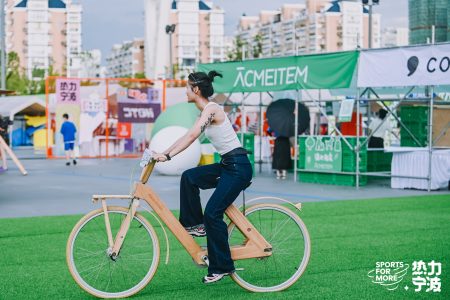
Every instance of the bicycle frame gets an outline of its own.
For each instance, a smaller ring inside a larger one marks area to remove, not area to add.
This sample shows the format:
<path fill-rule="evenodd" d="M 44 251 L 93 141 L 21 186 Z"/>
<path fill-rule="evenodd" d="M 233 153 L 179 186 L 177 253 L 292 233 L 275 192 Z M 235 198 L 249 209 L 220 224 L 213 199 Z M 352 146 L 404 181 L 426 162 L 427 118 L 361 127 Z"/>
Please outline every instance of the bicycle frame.
<path fill-rule="evenodd" d="M 143 200 L 150 206 L 163 222 L 171 231 L 197 264 L 202 265 L 207 264 L 207 250 L 202 249 L 187 232 L 178 220 L 153 190 L 153 189 L 145 185 L 149 178 L 155 165 L 155 161 L 151 161 L 143 170 L 141 175 L 140 182 L 135 183 L 134 191 L 131 196 L 118 196 L 98 195 L 94 196 L 94 200 L 101 200 L 103 209 L 105 213 L 105 223 L 110 249 L 110 255 L 114 258 L 118 255 L 130 225 L 131 221 L 134 216 L 139 205 L 139 199 Z M 232 259 L 235 260 L 266 257 L 272 255 L 272 247 L 239 210 L 236 206 L 230 205 L 225 212 L 228 217 L 242 233 L 246 239 L 244 245 L 234 246 L 230 248 Z M 108 198 L 122 198 L 131 199 L 130 209 L 122 224 L 114 240 L 112 235 L 107 208 L 105 201 Z"/>

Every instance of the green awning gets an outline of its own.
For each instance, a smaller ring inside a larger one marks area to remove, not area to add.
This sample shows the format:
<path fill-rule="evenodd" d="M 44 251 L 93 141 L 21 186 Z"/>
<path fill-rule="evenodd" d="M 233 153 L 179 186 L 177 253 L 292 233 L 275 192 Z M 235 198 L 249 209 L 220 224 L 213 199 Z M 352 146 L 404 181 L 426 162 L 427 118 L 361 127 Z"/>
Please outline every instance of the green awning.
<path fill-rule="evenodd" d="M 359 53 L 358 51 L 345 52 L 274 58 L 250 60 L 235 62 L 230 62 L 206 64 L 201 64 L 198 66 L 199 70 L 207 73 L 212 70 L 218 71 L 224 78 L 216 77 L 214 81 L 214 88 L 216 93 L 243 92 L 255 92 L 276 91 L 306 89 L 331 89 L 346 88 L 350 87 L 352 79 L 356 69 Z"/>

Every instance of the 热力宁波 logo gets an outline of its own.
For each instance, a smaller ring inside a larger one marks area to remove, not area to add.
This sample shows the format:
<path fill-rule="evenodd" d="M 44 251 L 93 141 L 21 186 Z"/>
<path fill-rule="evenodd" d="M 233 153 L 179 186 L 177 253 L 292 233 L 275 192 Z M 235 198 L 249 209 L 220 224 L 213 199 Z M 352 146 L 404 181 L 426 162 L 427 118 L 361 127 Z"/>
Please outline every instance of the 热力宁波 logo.
<path fill-rule="evenodd" d="M 406 275 L 408 274 L 409 264 L 402 262 L 395 262 L 391 261 L 387 262 L 376 262 L 375 269 L 370 270 L 367 275 L 372 281 L 374 283 L 384 287 L 388 290 L 392 291 L 397 289 L 401 283 L 403 287 L 407 292 L 410 288 L 408 284 L 412 284 L 414 287 L 414 292 L 419 292 L 423 291 L 427 292 L 441 292 L 441 282 L 440 277 L 442 270 L 442 264 L 433 260 L 427 263 L 422 260 L 412 262 L 412 273 L 411 282 L 404 280 Z"/>

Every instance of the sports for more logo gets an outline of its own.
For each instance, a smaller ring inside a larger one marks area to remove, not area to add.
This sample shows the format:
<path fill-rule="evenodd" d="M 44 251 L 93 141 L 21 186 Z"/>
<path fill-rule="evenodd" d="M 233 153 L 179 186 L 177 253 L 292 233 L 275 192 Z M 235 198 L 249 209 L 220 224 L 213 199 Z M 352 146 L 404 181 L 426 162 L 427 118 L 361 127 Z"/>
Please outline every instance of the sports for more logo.
<path fill-rule="evenodd" d="M 412 266 L 412 285 L 415 286 L 414 292 L 420 292 L 423 290 L 426 292 L 441 292 L 441 281 L 439 276 L 441 275 L 442 267 L 441 263 L 433 260 L 427 263 L 421 260 L 419 261 L 413 261 Z M 371 278 L 373 283 L 383 286 L 388 290 L 392 291 L 397 289 L 407 273 L 408 273 L 409 264 L 402 262 L 376 262 L 375 269 L 368 271 L 368 277 Z M 407 292 L 410 288 L 406 282 L 404 288 Z"/>
<path fill-rule="evenodd" d="M 399 284 L 403 279 L 407 272 L 409 265 L 402 262 L 376 262 L 376 268 L 368 272 L 368 277 L 372 278 L 372 282 L 380 285 L 385 287 L 389 290 L 393 290 L 397 289 Z"/>

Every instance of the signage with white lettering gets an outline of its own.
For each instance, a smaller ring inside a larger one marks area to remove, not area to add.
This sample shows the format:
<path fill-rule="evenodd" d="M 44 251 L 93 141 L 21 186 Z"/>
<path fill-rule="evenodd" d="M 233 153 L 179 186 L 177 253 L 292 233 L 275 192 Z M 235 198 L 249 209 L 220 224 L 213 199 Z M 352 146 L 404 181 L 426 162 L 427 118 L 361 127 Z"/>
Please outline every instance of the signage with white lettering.
<path fill-rule="evenodd" d="M 355 51 L 348 52 L 314 55 L 259 59 L 237 62 L 216 63 L 199 65 L 199 70 L 205 72 L 213 70 L 217 71 L 223 75 L 223 78 L 217 77 L 214 81 L 214 89 L 217 93 L 232 92 L 251 92 L 274 91 L 305 89 L 317 89 L 324 88 L 328 89 L 339 88 L 349 88 L 355 71 L 359 53 Z"/>
<path fill-rule="evenodd" d="M 152 103 L 122 103 L 118 102 L 118 121 L 125 123 L 150 123 L 154 122 L 161 112 L 161 108 L 160 104 Z"/>

